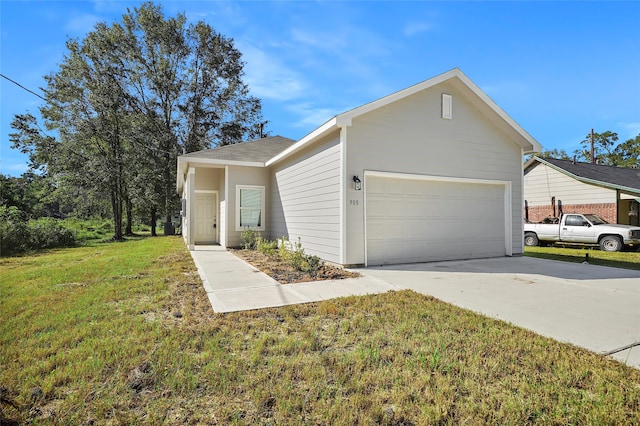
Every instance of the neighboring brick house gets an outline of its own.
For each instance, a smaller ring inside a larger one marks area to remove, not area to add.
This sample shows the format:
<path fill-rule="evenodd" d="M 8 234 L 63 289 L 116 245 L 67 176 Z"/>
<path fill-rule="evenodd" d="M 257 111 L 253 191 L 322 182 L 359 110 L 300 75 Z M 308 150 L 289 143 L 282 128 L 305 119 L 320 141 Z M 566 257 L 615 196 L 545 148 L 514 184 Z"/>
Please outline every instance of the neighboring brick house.
<path fill-rule="evenodd" d="M 532 157 L 524 166 L 524 179 L 525 221 L 538 222 L 549 216 L 558 216 L 562 213 L 576 212 L 597 214 L 611 223 L 626 224 L 640 226 L 639 210 L 640 192 L 640 169 L 625 168 L 546 158 Z"/>

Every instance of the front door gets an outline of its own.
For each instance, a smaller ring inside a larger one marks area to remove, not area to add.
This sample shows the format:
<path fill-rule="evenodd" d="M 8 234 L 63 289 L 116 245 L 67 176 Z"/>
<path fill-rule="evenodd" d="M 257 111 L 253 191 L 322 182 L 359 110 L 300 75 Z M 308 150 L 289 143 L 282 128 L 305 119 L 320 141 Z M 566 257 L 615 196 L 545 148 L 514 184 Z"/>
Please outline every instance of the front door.
<path fill-rule="evenodd" d="M 217 194 L 213 193 L 196 193 L 195 196 L 195 244 L 214 243 L 218 243 L 217 232 Z"/>

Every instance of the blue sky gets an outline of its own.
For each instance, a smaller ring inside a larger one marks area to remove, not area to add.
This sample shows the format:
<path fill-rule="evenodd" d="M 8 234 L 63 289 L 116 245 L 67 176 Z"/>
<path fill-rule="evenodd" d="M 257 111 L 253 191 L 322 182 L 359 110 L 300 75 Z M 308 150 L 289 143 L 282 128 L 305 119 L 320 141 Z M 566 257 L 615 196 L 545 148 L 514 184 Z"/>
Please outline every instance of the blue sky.
<path fill-rule="evenodd" d="M 640 134 L 640 33 L 637 28 L 640 15 L 640 2 L 501 2 L 265 1 L 257 2 L 162 1 L 166 15 L 173 16 L 183 11 L 191 21 L 204 20 L 221 33 L 234 39 L 245 60 L 246 79 L 254 95 L 263 100 L 263 111 L 270 133 L 299 139 L 334 115 L 458 67 L 547 149 L 564 149 L 571 154 L 592 128 L 597 132 L 616 131 L 622 141 Z M 42 76 L 56 71 L 66 51 L 65 43 L 68 38 L 83 38 L 98 21 L 118 22 L 127 9 L 141 4 L 136 1 L 28 1 L 0 0 L 1 37 L 0 72 L 35 92 L 46 84 Z M 26 170 L 26 157 L 11 149 L 8 136 L 13 115 L 28 112 L 36 113 L 42 100 L 1 78 L 0 173 L 18 175 Z"/>

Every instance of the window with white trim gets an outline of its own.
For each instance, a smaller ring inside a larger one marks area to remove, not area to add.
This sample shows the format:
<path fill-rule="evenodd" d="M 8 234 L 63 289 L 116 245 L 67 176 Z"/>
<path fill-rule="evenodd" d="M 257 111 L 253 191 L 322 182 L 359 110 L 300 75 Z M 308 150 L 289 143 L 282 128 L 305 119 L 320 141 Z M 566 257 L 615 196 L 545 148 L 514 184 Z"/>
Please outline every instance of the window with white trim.
<path fill-rule="evenodd" d="M 260 231 L 264 231 L 265 193 L 265 187 L 261 186 L 237 185 L 236 188 L 236 230 L 239 231 L 247 229 L 251 229 Z"/>

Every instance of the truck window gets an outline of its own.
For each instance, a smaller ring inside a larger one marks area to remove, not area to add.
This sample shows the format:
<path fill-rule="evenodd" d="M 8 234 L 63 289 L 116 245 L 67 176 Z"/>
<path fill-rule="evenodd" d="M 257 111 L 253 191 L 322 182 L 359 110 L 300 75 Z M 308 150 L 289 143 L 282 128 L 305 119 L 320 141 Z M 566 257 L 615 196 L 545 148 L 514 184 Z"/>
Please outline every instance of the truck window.
<path fill-rule="evenodd" d="M 608 224 L 608 222 L 600 217 L 596 215 L 590 214 L 586 214 L 585 217 L 594 225 Z"/>
<path fill-rule="evenodd" d="M 582 216 L 574 215 L 568 215 L 565 220 L 565 225 L 568 226 L 583 226 L 584 221 L 585 222 L 583 217 Z"/>

